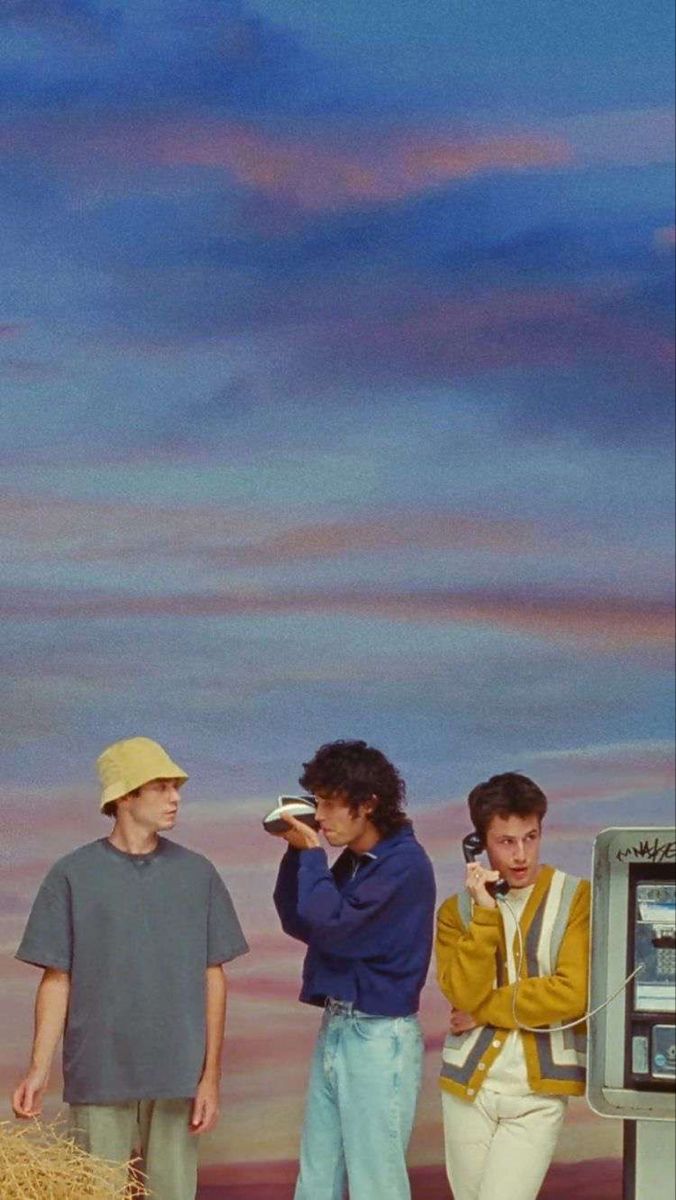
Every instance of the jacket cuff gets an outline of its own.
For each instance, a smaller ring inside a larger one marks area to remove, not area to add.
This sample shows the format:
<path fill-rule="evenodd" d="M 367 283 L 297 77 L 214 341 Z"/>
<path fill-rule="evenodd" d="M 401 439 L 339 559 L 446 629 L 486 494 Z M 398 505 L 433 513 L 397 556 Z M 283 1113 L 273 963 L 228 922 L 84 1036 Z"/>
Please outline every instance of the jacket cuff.
<path fill-rule="evenodd" d="M 300 862 L 300 866 L 306 870 L 309 869 L 319 874 L 324 873 L 328 867 L 328 861 L 326 851 L 321 847 L 314 847 L 298 851 Z"/>

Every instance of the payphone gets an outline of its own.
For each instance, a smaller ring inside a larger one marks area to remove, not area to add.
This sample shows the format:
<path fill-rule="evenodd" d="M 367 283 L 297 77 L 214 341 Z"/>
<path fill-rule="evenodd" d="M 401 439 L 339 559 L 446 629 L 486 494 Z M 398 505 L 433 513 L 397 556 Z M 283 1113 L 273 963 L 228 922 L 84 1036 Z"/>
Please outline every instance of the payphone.
<path fill-rule="evenodd" d="M 641 969 L 633 981 L 627 1021 L 627 1053 L 625 1057 L 625 1084 L 642 1090 L 667 1090 L 676 1079 L 676 885 L 673 879 L 673 869 L 664 863 L 648 868 L 640 864 L 631 864 L 629 870 L 629 965 Z"/>
<path fill-rule="evenodd" d="M 650 1200 L 673 1195 L 676 1170 L 674 1147 L 674 1121 L 676 1117 L 676 831 L 672 828 L 617 828 L 604 830 L 595 840 L 593 860 L 590 1010 L 600 1009 L 590 1021 L 587 1098 L 592 1109 L 601 1115 L 625 1120 L 625 1169 L 624 1200 Z"/>

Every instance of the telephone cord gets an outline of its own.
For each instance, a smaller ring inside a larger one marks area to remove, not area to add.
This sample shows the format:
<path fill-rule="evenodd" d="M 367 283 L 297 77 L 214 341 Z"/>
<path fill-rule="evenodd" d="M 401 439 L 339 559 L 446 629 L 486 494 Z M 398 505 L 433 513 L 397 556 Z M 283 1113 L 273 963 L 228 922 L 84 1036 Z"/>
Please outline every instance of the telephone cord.
<path fill-rule="evenodd" d="M 516 1013 L 518 989 L 521 982 L 521 968 L 524 957 L 524 949 L 523 936 L 518 918 L 513 908 L 505 896 L 500 895 L 496 898 L 502 906 L 508 909 L 514 924 L 518 942 L 518 950 L 515 959 L 515 981 L 512 996 L 512 1016 L 517 1027 L 522 1030 L 537 1034 L 547 1034 L 553 1032 L 561 1032 L 575 1027 L 594 1016 L 613 1001 L 643 969 L 642 963 L 630 974 L 626 978 L 613 994 L 608 997 L 599 1005 L 574 1020 L 564 1024 L 554 1025 L 548 1025 L 540 1028 L 532 1027 L 521 1022 Z M 505 938 L 507 942 L 507 931 L 505 927 Z"/>

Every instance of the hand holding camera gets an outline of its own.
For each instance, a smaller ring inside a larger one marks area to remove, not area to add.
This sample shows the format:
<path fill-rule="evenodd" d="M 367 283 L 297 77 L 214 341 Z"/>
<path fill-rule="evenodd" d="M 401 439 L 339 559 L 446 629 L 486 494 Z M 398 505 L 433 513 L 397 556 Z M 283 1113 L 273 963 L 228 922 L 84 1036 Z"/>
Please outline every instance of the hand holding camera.
<path fill-rule="evenodd" d="M 299 850 L 315 848 L 320 846 L 316 816 L 316 803 L 313 797 L 279 796 L 277 806 L 263 819 L 263 825 L 267 832 L 284 839 L 290 845 Z"/>
<path fill-rule="evenodd" d="M 316 848 L 320 847 L 320 842 L 318 834 L 315 830 L 297 818 L 289 814 L 285 814 L 284 818 L 288 824 L 288 830 L 278 835 L 284 838 L 290 845 L 299 850 Z"/>

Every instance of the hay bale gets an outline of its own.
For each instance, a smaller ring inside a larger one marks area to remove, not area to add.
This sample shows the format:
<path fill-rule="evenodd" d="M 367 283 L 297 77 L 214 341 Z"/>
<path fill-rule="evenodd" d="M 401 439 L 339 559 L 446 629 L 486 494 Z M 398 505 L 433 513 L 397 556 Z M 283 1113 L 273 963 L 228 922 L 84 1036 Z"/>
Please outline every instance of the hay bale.
<path fill-rule="evenodd" d="M 77 1147 L 71 1139 L 61 1134 L 55 1124 L 44 1126 L 36 1121 L 27 1126 L 0 1121 L 0 1195 L 3 1200 L 137 1200 L 150 1195 L 143 1183 L 141 1174 L 130 1164 L 125 1166 L 94 1157 Z"/>

